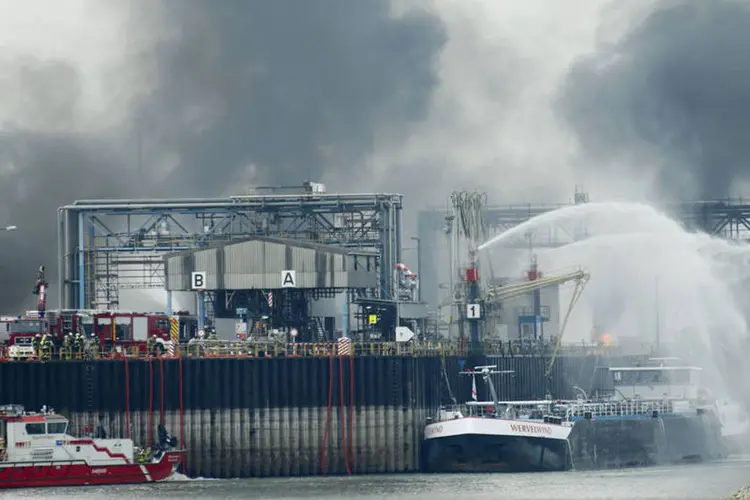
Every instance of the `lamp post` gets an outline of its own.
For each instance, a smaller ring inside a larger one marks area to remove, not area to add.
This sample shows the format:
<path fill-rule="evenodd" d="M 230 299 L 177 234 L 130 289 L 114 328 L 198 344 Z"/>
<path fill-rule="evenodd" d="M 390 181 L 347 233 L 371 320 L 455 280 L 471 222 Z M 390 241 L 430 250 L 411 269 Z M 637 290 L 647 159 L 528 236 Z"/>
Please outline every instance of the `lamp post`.
<path fill-rule="evenodd" d="M 418 301 L 420 302 L 422 301 L 421 284 L 421 277 L 422 279 L 421 270 L 421 248 L 420 241 L 419 237 L 411 237 L 412 240 L 416 241 L 417 261 L 417 271 L 418 285 L 417 289 L 418 295 Z"/>

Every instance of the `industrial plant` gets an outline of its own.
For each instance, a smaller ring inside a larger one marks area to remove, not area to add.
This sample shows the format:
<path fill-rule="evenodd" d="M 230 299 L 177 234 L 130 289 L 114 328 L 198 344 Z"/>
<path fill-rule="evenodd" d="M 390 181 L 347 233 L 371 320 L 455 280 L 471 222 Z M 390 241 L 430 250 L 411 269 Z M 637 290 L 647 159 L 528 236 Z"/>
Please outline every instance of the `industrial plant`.
<path fill-rule="evenodd" d="M 657 454 L 642 454 L 643 447 L 610 447 L 606 454 L 587 423 L 570 430 L 574 419 L 595 420 L 605 411 L 659 416 L 652 406 L 611 399 L 628 365 L 653 353 L 625 353 L 601 338 L 569 346 L 563 341 L 571 314 L 591 277 L 588 269 L 542 269 L 535 256 L 538 248 L 560 246 L 587 238 L 587 227 L 551 227 L 542 234 L 521 234 L 503 243 L 523 262 L 523 273 L 509 275 L 481 247 L 494 237 L 560 206 L 493 206 L 483 193 L 455 192 L 447 209 L 419 211 L 415 234 L 405 232 L 403 196 L 388 193 L 352 194 L 328 193 L 322 183 L 306 182 L 303 186 L 262 188 L 226 198 L 98 200 L 76 200 L 58 210 L 58 309 L 47 310 L 47 282 L 41 266 L 33 292 L 38 298 L 37 310 L 1 318 L 5 334 L 0 378 L 27 377 L 39 391 L 5 386 L 0 399 L 29 408 L 47 405 L 64 410 L 72 428 L 84 436 L 98 432 L 150 443 L 156 424 L 171 430 L 187 450 L 183 472 L 206 477 L 273 476 L 421 471 L 425 462 L 452 471 L 455 456 L 423 456 L 423 439 L 430 437 L 434 454 L 453 448 L 434 445 L 443 427 L 435 415 L 460 415 L 444 409 L 471 399 L 470 411 L 497 418 L 502 402 L 545 403 L 551 413 L 539 424 L 568 426 L 556 446 L 574 445 L 569 457 L 553 467 L 568 467 L 573 459 L 596 469 L 629 460 L 651 463 L 683 453 L 669 444 L 681 431 L 670 430 Z M 687 226 L 733 238 L 747 225 L 750 206 L 720 202 L 676 205 L 670 208 Z M 130 310 L 123 296 L 136 289 L 165 295 L 164 310 Z M 712 457 L 721 455 L 710 425 L 704 431 Z M 589 203 L 588 195 L 577 189 L 571 205 Z M 642 436 L 654 436 L 651 424 L 638 424 Z M 659 402 L 659 411 L 671 411 L 672 403 Z M 49 382 L 61 379 L 74 381 L 62 387 Z M 565 406 L 553 408 L 554 401 L 568 401 Z M 698 445 L 687 449 L 710 453 Z"/>

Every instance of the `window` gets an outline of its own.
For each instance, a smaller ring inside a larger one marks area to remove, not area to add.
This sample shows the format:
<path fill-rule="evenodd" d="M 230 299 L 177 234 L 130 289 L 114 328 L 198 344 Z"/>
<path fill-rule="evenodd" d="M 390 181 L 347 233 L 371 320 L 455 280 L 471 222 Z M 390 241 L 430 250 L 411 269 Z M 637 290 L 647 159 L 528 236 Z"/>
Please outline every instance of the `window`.
<path fill-rule="evenodd" d="M 46 427 L 45 423 L 27 423 L 25 426 L 26 433 L 29 435 L 41 435 L 46 434 Z"/>
<path fill-rule="evenodd" d="M 170 326 L 169 321 L 166 319 L 157 319 L 156 324 L 156 328 L 160 330 L 169 330 Z"/>
<path fill-rule="evenodd" d="M 47 425 L 49 434 L 65 434 L 67 429 L 67 422 L 49 422 Z"/>

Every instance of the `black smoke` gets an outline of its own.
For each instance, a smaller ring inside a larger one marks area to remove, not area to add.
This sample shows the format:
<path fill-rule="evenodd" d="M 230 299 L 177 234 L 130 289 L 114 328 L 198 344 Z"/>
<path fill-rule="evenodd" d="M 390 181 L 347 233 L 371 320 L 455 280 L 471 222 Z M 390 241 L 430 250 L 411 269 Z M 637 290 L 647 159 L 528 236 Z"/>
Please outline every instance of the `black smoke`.
<path fill-rule="evenodd" d="M 32 57 L 21 57 L 13 60 L 4 60 L 0 67 L 0 87 L 6 107 L 16 110 L 17 116 L 0 125 L 0 227 L 15 225 L 19 228 L 13 232 L 0 232 L 0 311 L 7 314 L 34 308 L 35 299 L 31 295 L 38 266 L 43 264 L 52 274 L 47 277 L 53 279 L 57 262 L 56 208 L 81 197 L 113 197 L 131 193 L 134 181 L 125 159 L 117 151 L 111 142 L 99 134 L 76 132 L 82 99 L 83 86 L 77 68 L 68 62 L 39 60 Z"/>
<path fill-rule="evenodd" d="M 20 228 L 16 233 L 0 233 L 0 312 L 33 307 L 32 289 L 37 266 L 46 264 L 53 284 L 56 265 L 56 208 L 77 199 L 116 197 L 218 196 L 229 189 L 242 190 L 244 183 L 298 185 L 302 180 L 327 178 L 340 187 L 369 189 L 369 171 L 352 167 L 373 149 L 373 136 L 381 130 L 396 136 L 412 122 L 421 119 L 436 83 L 435 60 L 447 38 L 441 21 L 428 13 L 414 13 L 401 18 L 390 17 L 388 0 L 257 1 L 253 0 L 144 0 L 129 11 L 139 13 L 123 20 L 123 28 L 156 41 L 138 58 L 138 87 L 150 89 L 131 98 L 122 89 L 133 76 L 128 71 L 119 82 L 115 71 L 107 99 L 126 108 L 125 119 L 106 130 L 86 131 L 77 125 L 86 90 L 77 61 L 47 61 L 24 57 L 0 64 L 0 80 L 23 90 L 23 98 L 14 103 L 19 119 L 0 124 L 0 225 L 15 224 Z M 142 162 L 137 161 L 135 130 L 141 138 Z"/>
<path fill-rule="evenodd" d="M 220 189 L 248 179 L 273 184 L 299 184 L 305 180 L 327 180 L 339 188 L 363 188 L 373 181 L 366 169 L 355 170 L 354 165 L 373 149 L 373 139 L 377 131 L 394 134 L 425 115 L 432 90 L 436 84 L 435 60 L 447 38 L 440 20 L 426 13 L 413 13 L 401 19 L 391 18 L 387 0 L 320 0 L 308 3 L 295 0 L 225 0 L 210 3 L 201 0 L 163 0 L 161 10 L 167 14 L 161 21 L 177 35 L 156 46 L 153 54 L 158 63 L 159 88 L 144 99 L 140 108 L 147 126 L 156 131 L 156 141 L 180 154 L 180 166 L 174 181 L 197 194 L 203 185 Z"/>
<path fill-rule="evenodd" d="M 600 174 L 610 172 L 631 174 L 635 178 L 656 177 L 656 189 L 664 196 L 674 199 L 716 198 L 732 195 L 732 183 L 750 178 L 750 112 L 750 12 L 748 4 L 728 0 L 660 2 L 652 12 L 615 44 L 600 47 L 597 52 L 578 61 L 570 71 L 560 95 L 559 110 L 578 136 L 587 157 L 583 163 Z"/>

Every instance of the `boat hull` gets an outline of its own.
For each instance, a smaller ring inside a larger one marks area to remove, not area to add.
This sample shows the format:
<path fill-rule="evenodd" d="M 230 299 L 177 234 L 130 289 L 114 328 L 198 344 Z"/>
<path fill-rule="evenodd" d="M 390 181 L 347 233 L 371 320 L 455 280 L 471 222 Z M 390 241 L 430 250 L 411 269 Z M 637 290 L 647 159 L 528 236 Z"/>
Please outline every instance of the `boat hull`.
<path fill-rule="evenodd" d="M 422 454 L 423 470 L 430 472 L 527 472 L 562 471 L 571 469 L 570 451 L 567 438 L 571 431 L 570 427 L 531 421 L 468 417 L 426 425 Z"/>
<path fill-rule="evenodd" d="M 570 439 L 574 465 L 577 470 L 638 467 L 708 461 L 722 458 L 725 454 L 718 423 L 710 414 L 689 416 L 683 415 L 673 415 L 660 418 L 644 418 L 626 417 L 607 419 L 581 420 L 575 423 Z"/>
<path fill-rule="evenodd" d="M 473 434 L 460 435 L 426 440 L 423 446 L 423 464 L 425 472 L 435 472 L 446 473 L 450 472 L 463 473 L 475 472 L 479 473 L 496 472 L 542 472 L 571 470 L 571 464 L 567 441 L 563 440 L 533 437 L 485 435 Z"/>
<path fill-rule="evenodd" d="M 91 465 L 82 461 L 66 462 L 57 461 L 49 462 L 0 463 L 0 489 L 100 485 L 149 483 L 165 480 L 174 473 L 182 461 L 184 452 L 172 451 L 165 453 L 159 462 L 140 464 Z"/>

